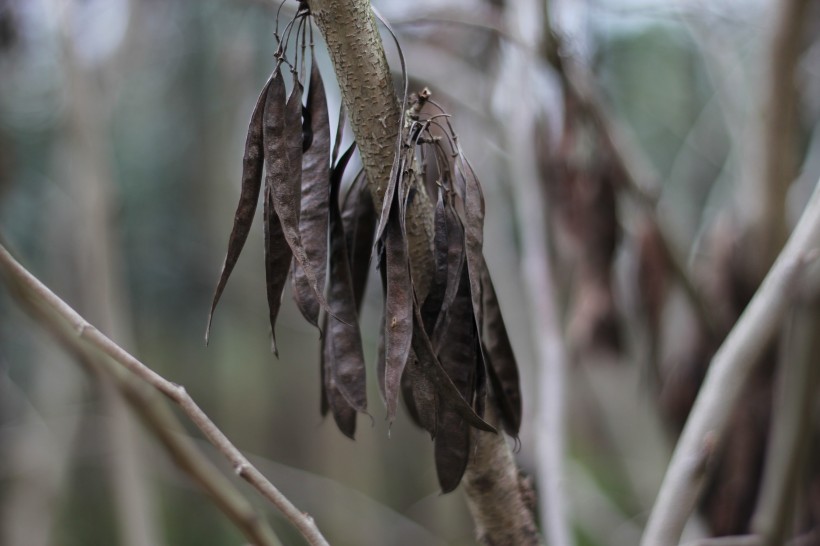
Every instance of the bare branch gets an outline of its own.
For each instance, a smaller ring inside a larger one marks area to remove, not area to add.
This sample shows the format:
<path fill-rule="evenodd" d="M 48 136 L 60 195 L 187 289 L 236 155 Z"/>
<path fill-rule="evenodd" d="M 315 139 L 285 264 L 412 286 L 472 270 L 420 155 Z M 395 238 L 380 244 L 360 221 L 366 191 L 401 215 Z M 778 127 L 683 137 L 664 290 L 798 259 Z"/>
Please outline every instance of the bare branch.
<path fill-rule="evenodd" d="M 762 248 L 760 269 L 765 270 L 774 259 L 786 238 L 787 231 L 786 210 L 786 194 L 797 173 L 798 166 L 797 149 L 797 111 L 798 95 L 795 75 L 806 18 L 805 14 L 810 4 L 808 0 L 785 0 L 777 3 L 776 23 L 774 27 L 765 82 L 765 95 L 762 113 L 764 122 L 763 133 L 759 143 L 759 153 L 761 157 L 758 205 L 761 209 L 759 213 L 758 237 Z"/>
<path fill-rule="evenodd" d="M 300 511 L 269 481 L 248 460 L 198 406 L 182 387 L 167 380 L 131 355 L 99 331 L 44 285 L 15 260 L 4 246 L 0 244 L 0 270 L 8 283 L 19 291 L 19 300 L 36 315 L 39 321 L 49 328 L 72 353 L 83 361 L 93 360 L 81 340 L 98 350 L 180 406 L 183 411 L 230 463 L 237 473 L 276 507 L 299 531 L 311 545 L 324 546 L 328 544 L 309 515 Z M 217 503 L 246 534 L 254 534 L 250 538 L 260 544 L 276 544 L 272 532 L 253 511 L 250 506 L 232 486 L 210 467 L 210 463 L 191 445 L 180 441 L 167 426 L 172 416 L 151 394 L 143 393 L 131 382 L 124 378 L 116 367 L 104 366 L 103 370 L 116 381 L 118 386 L 169 451 L 179 465 L 197 479 L 214 498 Z M 69 335 L 67 328 L 74 332 Z"/>
<path fill-rule="evenodd" d="M 462 482 L 467 498 L 467 503 L 476 525 L 476 533 L 479 544 L 490 546 L 498 544 L 514 544 L 522 546 L 539 544 L 538 531 L 532 516 L 532 507 L 528 506 L 526 500 L 527 495 L 522 494 L 522 488 L 528 487 L 522 481 L 503 434 L 475 431 L 475 449 Z M 493 425 L 498 426 L 493 407 L 489 404 L 485 417 Z"/>
<path fill-rule="evenodd" d="M 704 446 L 719 443 L 724 438 L 731 413 L 735 407 L 746 381 L 754 369 L 761 352 L 777 331 L 792 300 L 801 287 L 814 288 L 805 284 L 817 283 L 816 275 L 804 278 L 809 261 L 815 259 L 820 247 L 820 184 L 818 184 L 799 222 L 784 249 L 765 278 L 759 289 L 712 360 L 710 367 L 673 455 L 642 540 L 642 546 L 676 543 L 704 485 L 705 473 L 692 471 L 692 462 L 701 458 Z"/>
<path fill-rule="evenodd" d="M 568 546 L 572 544 L 572 535 L 566 510 L 566 496 L 564 487 L 566 375 L 568 362 L 554 294 L 553 267 L 549 256 L 548 231 L 543 209 L 543 185 L 538 174 L 536 152 L 532 137 L 536 133 L 534 112 L 541 110 L 533 90 L 537 87 L 532 59 L 518 48 L 506 48 L 496 90 L 497 119 L 502 128 L 509 160 L 510 176 L 515 199 L 521 244 L 522 280 L 530 299 L 529 315 L 539 377 L 537 391 L 539 397 L 537 424 L 538 483 L 541 496 L 540 511 L 544 533 L 549 543 L 554 546 Z M 505 8 L 505 19 L 511 30 L 533 49 L 543 40 L 542 33 L 546 27 L 544 7 L 538 2 L 508 2 Z M 509 92 L 511 82 L 519 90 L 515 93 Z"/>
<path fill-rule="evenodd" d="M 777 389 L 772 407 L 774 415 L 771 421 L 765 471 L 752 526 L 766 546 L 773 546 L 784 542 L 792 525 L 798 486 L 805 471 L 813 425 L 812 410 L 816 395 L 820 370 L 817 365 L 817 357 L 820 352 L 817 335 L 820 324 L 820 306 L 817 301 L 810 301 L 794 310 L 788 327 L 779 366 Z"/>

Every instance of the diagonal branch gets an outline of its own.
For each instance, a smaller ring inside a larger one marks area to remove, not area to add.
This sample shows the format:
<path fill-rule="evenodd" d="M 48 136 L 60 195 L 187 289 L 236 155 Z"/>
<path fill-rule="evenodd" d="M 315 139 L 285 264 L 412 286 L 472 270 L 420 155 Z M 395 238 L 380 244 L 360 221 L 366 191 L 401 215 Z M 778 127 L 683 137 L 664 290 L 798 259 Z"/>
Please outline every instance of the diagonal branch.
<path fill-rule="evenodd" d="M 175 461 L 210 493 L 218 505 L 252 541 L 261 545 L 278 544 L 271 530 L 229 482 L 222 477 L 191 443 L 179 439 L 172 430 L 181 428 L 166 407 L 133 376 L 152 387 L 180 406 L 182 410 L 229 462 L 238 474 L 275 506 L 299 531 L 312 546 L 324 546 L 328 544 L 309 515 L 300 511 L 239 451 L 187 393 L 183 386 L 172 383 L 135 358 L 94 327 L 16 261 L 5 247 L 0 243 L 0 272 L 18 300 L 76 356 L 83 362 L 96 363 L 93 368 L 102 370 L 117 386 L 171 454 Z M 95 348 L 113 361 L 115 365 L 89 351 L 88 346 Z M 133 375 L 125 374 L 125 369 Z"/>
<path fill-rule="evenodd" d="M 773 416 L 770 429 L 765 471 L 752 525 L 753 530 L 764 539 L 765 544 L 771 545 L 784 543 L 792 526 L 799 485 L 804 478 L 814 423 L 813 412 L 820 372 L 817 362 L 820 346 L 816 335 L 820 326 L 820 304 L 815 300 L 798 303 L 784 332 L 786 337 L 783 344 L 773 405 Z"/>
<path fill-rule="evenodd" d="M 818 289 L 817 275 L 806 275 L 809 263 L 815 260 L 820 249 L 820 184 L 819 182 L 794 231 L 755 295 L 714 357 L 671 460 L 642 540 L 642 546 L 655 546 L 659 544 L 676 544 L 704 486 L 703 461 L 725 437 L 730 417 L 763 349 L 777 332 L 792 301 L 803 289 L 813 291 Z"/>

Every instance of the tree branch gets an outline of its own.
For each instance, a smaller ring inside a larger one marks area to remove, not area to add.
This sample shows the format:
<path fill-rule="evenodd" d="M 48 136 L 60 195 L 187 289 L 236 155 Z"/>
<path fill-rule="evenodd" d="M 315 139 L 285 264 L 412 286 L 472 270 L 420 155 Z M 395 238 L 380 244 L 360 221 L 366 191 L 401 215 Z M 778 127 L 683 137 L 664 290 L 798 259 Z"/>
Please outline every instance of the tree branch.
<path fill-rule="evenodd" d="M 512 189 L 515 201 L 521 241 L 521 258 L 522 280 L 529 297 L 529 321 L 537 360 L 538 382 L 537 436 L 538 480 L 540 495 L 540 513 L 545 536 L 551 546 L 570 546 L 573 542 L 566 508 L 567 504 L 564 486 L 565 472 L 564 466 L 566 438 L 565 400 L 568 362 L 554 292 L 553 270 L 547 238 L 548 229 L 543 207 L 545 202 L 533 138 L 536 132 L 534 113 L 544 109 L 533 91 L 539 84 L 533 73 L 537 65 L 526 51 L 535 49 L 543 40 L 542 34 L 548 27 L 543 4 L 536 1 L 517 0 L 505 3 L 504 14 L 509 30 L 528 46 L 526 50 L 510 47 L 503 50 L 494 98 L 495 112 L 504 137 Z M 524 544 L 528 542 L 503 541 L 499 544 Z M 510 93 L 511 84 L 518 90 Z"/>
<path fill-rule="evenodd" d="M 400 110 L 381 40 L 367 0 L 309 0 L 310 8 L 327 44 L 347 111 L 377 208 L 381 207 L 382 198 L 391 169 L 400 119 Z M 532 542 L 507 541 L 508 537 L 521 537 L 536 533 L 531 511 L 517 508 L 526 506 L 518 481 L 518 473 L 510 449 L 502 435 L 475 431 L 476 447 L 464 478 L 464 488 L 478 532 L 485 544 L 527 544 Z M 433 214 L 431 204 L 422 184 L 418 186 L 419 192 L 408 212 L 407 225 L 411 266 L 417 288 L 422 295 L 426 293 L 432 267 Z M 518 512 L 514 518 L 503 512 L 512 510 Z"/>
<path fill-rule="evenodd" d="M 376 209 L 380 211 L 391 169 L 402 114 L 383 46 L 370 5 L 369 0 L 310 0 L 310 9 L 327 45 L 340 89 L 342 98 L 363 164 Z M 433 233 L 433 207 L 423 184 L 418 184 L 418 195 L 411 201 L 406 218 L 409 256 L 418 294 L 422 298 L 426 295 L 434 265 L 432 249 Z"/>
<path fill-rule="evenodd" d="M 273 545 L 278 543 L 270 529 L 235 488 L 221 476 L 188 440 L 183 440 L 173 432 L 181 429 L 171 413 L 151 392 L 145 392 L 141 385 L 123 372 L 120 366 L 153 387 L 179 406 L 197 427 L 231 464 L 237 473 L 276 507 L 299 531 L 311 545 L 324 546 L 328 544 L 309 515 L 300 511 L 270 482 L 247 459 L 199 407 L 182 386 L 170 382 L 131 355 L 99 331 L 44 285 L 15 260 L 4 246 L 0 243 L 0 271 L 20 303 L 54 334 L 67 349 L 85 363 L 100 363 L 94 368 L 102 370 L 111 378 L 170 453 L 179 466 L 187 472 L 211 494 L 217 504 L 232 520 L 248 538 L 261 545 Z M 108 360 L 90 353 L 82 341 L 106 355 L 119 365 L 107 365 Z"/>
<path fill-rule="evenodd" d="M 806 12 L 810 2 L 806 0 L 785 0 L 776 4 L 776 18 L 768 60 L 768 70 L 765 80 L 765 94 L 762 112 L 764 124 L 759 150 L 761 160 L 758 204 L 761 208 L 759 215 L 758 238 L 763 250 L 760 254 L 763 262 L 759 264 L 758 270 L 764 270 L 771 264 L 786 238 L 787 232 L 786 209 L 786 194 L 797 173 L 798 166 L 797 151 L 797 114 L 798 96 L 795 74 L 801 45 Z"/>
<path fill-rule="evenodd" d="M 755 295 L 714 357 L 673 455 L 642 540 L 642 546 L 677 543 L 685 523 L 693 509 L 704 484 L 706 474 L 699 469 L 705 448 L 709 451 L 725 437 L 730 415 L 735 407 L 745 384 L 754 369 L 760 354 L 779 328 L 784 314 L 800 288 L 816 289 L 817 276 L 804 277 L 809 261 L 814 260 L 820 249 L 820 188 L 819 182 L 794 231 Z"/>
<path fill-rule="evenodd" d="M 798 487 L 805 471 L 813 424 L 813 410 L 820 373 L 817 360 L 820 350 L 817 338 L 820 325 L 820 306 L 816 300 L 799 305 L 793 312 L 783 345 L 782 357 L 779 363 L 777 390 L 772 404 L 774 415 L 771 421 L 765 471 L 752 525 L 753 530 L 761 537 L 763 546 L 774 546 L 785 542 L 792 525 Z"/>

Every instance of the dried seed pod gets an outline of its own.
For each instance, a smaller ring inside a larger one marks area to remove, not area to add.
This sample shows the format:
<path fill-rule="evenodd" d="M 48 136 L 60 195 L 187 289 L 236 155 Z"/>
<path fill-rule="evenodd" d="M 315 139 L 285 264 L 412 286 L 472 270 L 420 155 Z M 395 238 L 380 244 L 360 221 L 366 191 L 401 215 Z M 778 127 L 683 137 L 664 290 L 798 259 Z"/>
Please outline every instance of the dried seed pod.
<path fill-rule="evenodd" d="M 284 238 L 280 222 L 272 204 L 272 200 L 269 192 L 266 187 L 264 199 L 264 224 L 266 283 L 266 288 L 272 339 L 272 350 L 278 358 L 278 349 L 276 344 L 275 325 L 279 310 L 281 306 L 282 294 L 286 281 L 292 257 L 291 250 Z"/>
<path fill-rule="evenodd" d="M 303 153 L 301 163 L 301 198 L 299 224 L 299 231 L 306 255 L 314 270 L 318 288 L 323 289 L 326 281 L 327 243 L 330 183 L 330 135 L 329 118 L 324 87 L 316 60 L 312 57 L 310 83 L 307 98 L 307 104 L 303 111 L 303 115 L 307 129 L 303 128 Z M 292 281 L 294 298 L 302 314 L 309 323 L 317 326 L 320 306 L 303 268 L 296 260 L 293 267 Z"/>
<path fill-rule="evenodd" d="M 472 168 L 461 154 L 455 164 L 456 175 L 457 187 L 463 184 L 464 194 L 464 215 L 463 222 L 465 234 L 465 253 L 471 288 L 471 294 L 476 324 L 480 331 L 482 322 L 481 309 L 481 275 L 483 259 L 482 249 L 483 245 L 484 197 L 479 183 Z"/>
<path fill-rule="evenodd" d="M 264 221 L 266 284 L 272 337 L 272 350 L 278 356 L 275 338 L 275 324 L 281 304 L 281 298 L 291 261 L 292 253 L 284 235 L 282 223 L 275 206 L 274 189 L 283 184 L 288 175 L 287 152 L 287 139 L 285 133 L 286 120 L 284 115 L 285 105 L 285 87 L 281 72 L 276 69 L 265 101 L 263 137 L 265 152 L 265 168 L 266 172 L 264 200 Z"/>
<path fill-rule="evenodd" d="M 248 128 L 243 159 L 243 167 L 240 199 L 237 208 L 231 233 L 229 237 L 228 250 L 214 295 L 208 318 L 205 339 L 207 344 L 214 311 L 246 241 L 253 221 L 261 189 L 264 160 L 263 135 L 263 118 L 267 95 L 272 79 L 268 79 L 258 98 Z"/>
<path fill-rule="evenodd" d="M 433 243 L 435 268 L 433 273 L 433 277 L 428 294 L 424 301 L 421 311 L 424 327 L 428 334 L 432 336 L 433 330 L 442 308 L 447 285 L 448 253 L 448 233 L 443 192 L 439 192 L 434 215 L 434 239 Z"/>
<path fill-rule="evenodd" d="M 465 400 L 442 367 L 434 352 L 429 338 L 424 331 L 420 313 L 416 307 L 413 314 L 414 326 L 412 341 L 413 350 L 418 360 L 420 370 L 429 380 L 429 384 L 435 385 L 438 412 L 448 407 L 465 419 L 468 424 L 476 428 L 490 432 L 497 432 L 495 428 L 477 415 L 469 403 Z"/>
<path fill-rule="evenodd" d="M 371 259 L 377 220 L 371 194 L 367 185 L 363 171 L 354 181 L 347 193 L 342 209 L 342 217 L 352 278 L 353 288 L 357 311 L 359 311 L 362 303 L 371 266 Z"/>
<path fill-rule="evenodd" d="M 320 361 L 322 381 L 322 415 L 326 415 L 327 411 L 330 410 L 340 431 L 349 438 L 354 439 L 356 427 L 356 410 L 352 408 L 340 389 L 332 365 L 335 358 L 333 354 L 334 349 L 331 336 L 324 335 L 321 342 L 322 346 L 320 354 Z M 325 314 L 322 331 L 328 332 L 328 320 L 333 318 Z"/>
<path fill-rule="evenodd" d="M 438 353 L 442 368 L 453 383 L 459 393 L 467 403 L 472 403 L 476 393 L 476 384 L 478 369 L 483 366 L 478 354 L 478 338 L 473 314 L 468 271 L 464 269 L 457 296 L 450 311 L 451 318 L 446 334 L 446 343 L 442 343 Z M 443 492 L 450 492 L 458 485 L 468 462 L 470 442 L 470 428 L 461 416 L 449 407 L 441 407 L 437 415 L 435 450 L 435 460 L 438 477 Z"/>
<path fill-rule="evenodd" d="M 334 169 L 330 197 L 330 266 L 328 302 L 334 314 L 328 318 L 328 329 L 324 334 L 331 349 L 325 357 L 331 357 L 330 363 L 333 375 L 338 387 L 350 406 L 358 411 L 365 412 L 367 404 L 366 395 L 366 378 L 365 365 L 356 307 L 341 215 L 338 205 L 341 181 L 341 169 Z"/>
<path fill-rule="evenodd" d="M 296 81 L 283 109 L 276 108 L 266 109 L 265 121 L 266 143 L 268 129 L 278 125 L 281 129 L 281 134 L 276 139 L 272 134 L 270 140 L 272 145 L 270 149 L 266 148 L 266 166 L 271 184 L 271 193 L 274 207 L 281 223 L 284 236 L 291 249 L 294 258 L 302 269 L 320 307 L 331 313 L 323 295 L 323 286 L 319 286 L 314 263 L 309 260 L 302 241 L 299 225 L 300 218 L 302 167 L 302 150 L 303 140 L 301 126 L 302 107 L 301 100 L 301 85 Z"/>
<path fill-rule="evenodd" d="M 398 200 L 394 199 L 393 205 L 384 235 L 384 258 L 382 262 L 386 277 L 385 320 L 385 383 L 384 388 L 387 407 L 388 421 L 392 422 L 396 416 L 401 376 L 409 356 L 413 332 L 412 322 L 413 308 L 413 296 L 407 252 L 407 243 L 402 234 L 398 213 Z"/>
<path fill-rule="evenodd" d="M 517 436 L 520 428 L 522 407 L 519 375 L 516 361 L 503 319 L 498 301 L 486 263 L 484 263 L 482 284 L 483 292 L 483 311 L 484 315 L 483 336 L 484 349 L 483 353 L 487 361 L 487 369 L 503 425 L 507 433 L 513 436 Z"/>
<path fill-rule="evenodd" d="M 444 338 L 444 334 L 448 327 L 450 319 L 449 311 L 457 294 L 465 264 L 465 237 L 464 230 L 452 203 L 448 203 L 445 209 L 445 221 L 447 228 L 447 276 L 445 292 L 440 311 L 433 330 L 432 340 L 434 347 L 438 349 Z"/>

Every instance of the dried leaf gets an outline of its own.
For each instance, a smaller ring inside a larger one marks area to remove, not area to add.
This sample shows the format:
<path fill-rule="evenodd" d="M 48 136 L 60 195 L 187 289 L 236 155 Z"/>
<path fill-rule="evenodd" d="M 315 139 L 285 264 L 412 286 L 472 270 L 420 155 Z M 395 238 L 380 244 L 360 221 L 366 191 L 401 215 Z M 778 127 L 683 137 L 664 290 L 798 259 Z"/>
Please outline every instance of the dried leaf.
<path fill-rule="evenodd" d="M 281 73 L 278 69 L 274 74 L 265 102 L 263 139 L 265 151 L 265 165 L 266 173 L 264 199 L 264 222 L 266 285 L 272 336 L 272 350 L 278 356 L 275 338 L 275 324 L 281 304 L 281 298 L 292 256 L 291 250 L 284 236 L 282 224 L 273 202 L 273 190 L 287 175 L 285 124 L 285 87 Z"/>
<path fill-rule="evenodd" d="M 240 198 L 235 215 L 233 227 L 229 238 L 228 249 L 213 299 L 209 314 L 205 337 L 207 344 L 214 311 L 235 265 L 247 239 L 256 209 L 261 187 L 264 160 L 263 137 L 263 117 L 268 91 L 272 79 L 268 79 L 259 96 L 252 114 L 247 133 L 243 161 L 243 168 Z"/>
<path fill-rule="evenodd" d="M 334 314 L 328 320 L 329 330 L 324 333 L 331 349 L 326 356 L 332 357 L 330 361 L 334 379 L 350 406 L 359 411 L 366 412 L 366 379 L 365 364 L 355 302 L 341 214 L 339 210 L 339 197 L 341 178 L 338 170 L 334 170 L 330 196 L 330 266 L 328 302 Z"/>
<path fill-rule="evenodd" d="M 315 272 L 317 285 L 321 290 L 325 285 L 327 254 L 328 213 L 329 207 L 330 177 L 329 165 L 330 155 L 330 132 L 327 105 L 324 86 L 314 57 L 311 63 L 310 84 L 304 116 L 309 128 L 310 141 L 301 161 L 302 177 L 299 231 L 306 255 Z M 302 266 L 295 260 L 293 268 L 292 281 L 294 298 L 302 314 L 309 323 L 317 327 L 320 307 Z"/>
<path fill-rule="evenodd" d="M 498 301 L 490 275 L 485 262 L 482 281 L 483 295 L 484 326 L 483 340 L 485 347 L 484 353 L 487 360 L 487 365 L 489 376 L 504 428 L 511 436 L 517 436 L 520 428 L 522 408 L 519 374 L 515 358 L 503 319 Z"/>
<path fill-rule="evenodd" d="M 396 416 L 401 376 L 409 355 L 413 334 L 413 299 L 406 240 L 402 235 L 398 213 L 398 201 L 394 199 L 390 215 L 390 219 L 387 223 L 384 240 L 384 260 L 382 265 L 385 269 L 387 285 L 385 303 L 385 393 L 388 421 L 392 422 Z"/>

